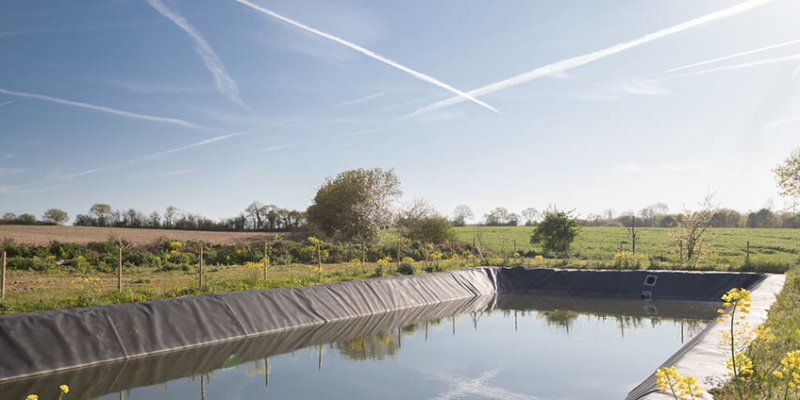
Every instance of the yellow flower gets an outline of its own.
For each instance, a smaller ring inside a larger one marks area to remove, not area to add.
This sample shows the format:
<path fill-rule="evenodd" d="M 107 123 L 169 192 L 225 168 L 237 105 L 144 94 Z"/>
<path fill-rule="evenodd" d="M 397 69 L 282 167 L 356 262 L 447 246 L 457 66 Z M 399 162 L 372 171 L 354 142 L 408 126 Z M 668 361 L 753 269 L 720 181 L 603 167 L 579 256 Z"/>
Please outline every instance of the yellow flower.
<path fill-rule="evenodd" d="M 34 394 L 29 394 L 28 396 L 27 394 L 26 400 L 37 400 L 39 399 L 38 395 Z"/>
<path fill-rule="evenodd" d="M 753 373 L 753 366 L 752 362 L 748 356 L 743 353 L 738 353 L 733 357 L 729 358 L 726 367 L 730 370 L 729 375 L 733 375 L 734 365 L 736 371 L 740 377 L 747 377 Z"/>
<path fill-rule="evenodd" d="M 60 385 L 59 387 L 61 392 L 65 394 L 67 394 L 69 392 L 69 388 L 68 385 Z"/>

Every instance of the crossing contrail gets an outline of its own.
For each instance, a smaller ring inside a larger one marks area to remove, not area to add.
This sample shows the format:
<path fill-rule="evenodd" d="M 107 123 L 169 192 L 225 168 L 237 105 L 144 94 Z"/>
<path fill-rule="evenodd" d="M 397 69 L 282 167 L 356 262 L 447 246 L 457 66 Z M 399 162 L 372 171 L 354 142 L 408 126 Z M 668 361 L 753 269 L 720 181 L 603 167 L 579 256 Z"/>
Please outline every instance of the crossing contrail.
<path fill-rule="evenodd" d="M 234 79 L 228 74 L 222 62 L 216 53 L 207 42 L 184 17 L 169 8 L 160 0 L 147 0 L 148 3 L 161 14 L 183 29 L 195 41 L 195 50 L 202 59 L 206 67 L 213 75 L 216 87 L 221 94 L 230 100 L 248 108 L 239 96 L 238 86 Z"/>
<path fill-rule="evenodd" d="M 618 44 L 590 53 L 556 62 L 510 78 L 469 91 L 467 95 L 474 97 L 479 97 L 540 78 L 569 70 L 639 46 L 683 31 L 712 22 L 734 16 L 769 3 L 774 0 L 749 0 L 728 8 L 705 15 L 640 37 L 629 41 Z M 407 116 L 411 117 L 465 101 L 464 96 L 449 98 L 418 109 Z"/>
<path fill-rule="evenodd" d="M 20 97 L 37 99 L 67 105 L 99 111 L 131 118 L 172 124 L 195 129 L 212 130 L 212 129 L 191 123 L 181 119 L 140 114 L 126 111 L 108 107 L 89 104 L 81 102 L 63 99 L 50 96 L 32 93 L 13 91 L 0 88 L 0 93 Z"/>
<path fill-rule="evenodd" d="M 757 53 L 773 49 L 792 45 L 800 43 L 800 39 L 784 42 L 777 44 L 741 52 L 726 56 L 716 58 L 683 66 L 670 69 L 664 72 L 669 73 L 704 65 L 748 55 Z"/>
<path fill-rule="evenodd" d="M 251 8 L 304 30 L 343 45 L 365 55 L 409 74 L 419 79 L 449 91 L 455 94 L 464 101 L 470 101 L 480 105 L 496 113 L 500 113 L 495 108 L 467 93 L 461 91 L 428 75 L 412 69 L 363 47 L 328 33 L 319 30 L 303 24 L 246 0 L 235 0 Z"/>

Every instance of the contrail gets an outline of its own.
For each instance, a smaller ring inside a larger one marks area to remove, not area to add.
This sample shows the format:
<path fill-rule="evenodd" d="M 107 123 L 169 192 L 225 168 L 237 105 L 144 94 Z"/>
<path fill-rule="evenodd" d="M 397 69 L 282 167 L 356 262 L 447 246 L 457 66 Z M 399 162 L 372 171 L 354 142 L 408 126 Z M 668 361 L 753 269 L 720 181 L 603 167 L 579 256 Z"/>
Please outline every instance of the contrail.
<path fill-rule="evenodd" d="M 479 97 L 489 94 L 536 79 L 572 69 L 659 39 L 708 23 L 740 14 L 773 1 L 774 0 L 749 0 L 728 8 L 669 27 L 643 36 L 633 40 L 615 45 L 587 54 L 559 61 L 507 79 L 467 92 L 468 96 Z M 410 117 L 462 102 L 464 97 L 453 97 L 419 109 L 407 116 Z"/>
<path fill-rule="evenodd" d="M 190 144 L 158 152 L 132 159 L 116 164 L 103 167 L 93 168 L 65 176 L 66 179 L 73 179 L 77 177 L 88 175 L 131 164 L 147 160 L 158 158 L 168 154 L 179 152 L 225 140 L 237 136 L 244 134 L 242 133 L 232 133 L 214 137 Z"/>
<path fill-rule="evenodd" d="M 725 66 L 708 69 L 694 72 L 685 73 L 673 76 L 672 78 L 677 78 L 700 75 L 708 73 L 730 70 L 740 69 L 753 67 L 762 65 L 785 62 L 792 61 L 800 61 L 800 53 L 798 53 L 793 55 L 789 56 L 765 59 L 756 61 Z"/>
<path fill-rule="evenodd" d="M 10 100 L 0 103 L 0 107 L 2 107 L 15 102 L 15 100 Z"/>
<path fill-rule="evenodd" d="M 213 75 L 216 87 L 221 94 L 230 100 L 248 108 L 239 96 L 238 85 L 234 80 L 227 72 L 222 62 L 216 53 L 206 41 L 187 20 L 176 12 L 170 9 L 160 0 L 147 0 L 148 3 L 161 14 L 173 22 L 190 35 L 195 42 L 195 50 L 202 59 L 206 67 Z"/>
<path fill-rule="evenodd" d="M 449 91 L 455 94 L 464 101 L 471 101 L 484 107 L 496 113 L 500 113 L 495 108 L 467 93 L 461 91 L 426 74 L 417 71 L 407 67 L 363 47 L 328 33 L 316 29 L 281 15 L 275 12 L 255 4 L 247 0 L 235 0 L 238 2 L 270 16 L 309 32 L 343 45 L 374 59 L 407 73 L 419 79 Z"/>
<path fill-rule="evenodd" d="M 0 93 L 20 97 L 30 98 L 47 101 L 104 112 L 131 118 L 172 124 L 195 129 L 211 130 L 211 128 L 201 126 L 179 119 L 166 117 L 152 116 L 125 111 L 108 107 L 95 105 L 69 100 L 38 94 L 13 91 L 0 88 Z"/>
<path fill-rule="evenodd" d="M 669 73 L 704 65 L 726 60 L 756 53 L 800 43 L 800 39 L 790 41 L 768 46 L 750 50 L 726 56 L 716 58 L 683 66 L 675 68 L 670 69 L 664 72 Z"/>

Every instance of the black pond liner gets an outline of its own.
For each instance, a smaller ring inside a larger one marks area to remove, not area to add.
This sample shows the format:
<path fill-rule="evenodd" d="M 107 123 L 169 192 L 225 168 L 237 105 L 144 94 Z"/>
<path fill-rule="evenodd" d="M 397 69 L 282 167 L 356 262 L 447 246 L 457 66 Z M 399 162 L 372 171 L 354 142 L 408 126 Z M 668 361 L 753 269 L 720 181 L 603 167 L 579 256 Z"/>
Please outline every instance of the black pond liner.
<path fill-rule="evenodd" d="M 354 281 L 326 285 L 216 294 L 117 305 L 0 316 L 0 397 L 17 398 L 29 393 L 56 388 L 65 382 L 88 382 L 92 393 L 74 393 L 87 398 L 135 387 L 208 372 L 230 362 L 233 354 L 237 363 L 258 359 L 312 345 L 375 333 L 391 328 L 459 314 L 496 308 L 566 309 L 599 313 L 684 318 L 694 316 L 712 319 L 720 297 L 731 288 L 749 288 L 766 278 L 763 274 L 660 271 L 589 271 L 513 267 L 478 267 L 447 272 L 391 278 Z"/>

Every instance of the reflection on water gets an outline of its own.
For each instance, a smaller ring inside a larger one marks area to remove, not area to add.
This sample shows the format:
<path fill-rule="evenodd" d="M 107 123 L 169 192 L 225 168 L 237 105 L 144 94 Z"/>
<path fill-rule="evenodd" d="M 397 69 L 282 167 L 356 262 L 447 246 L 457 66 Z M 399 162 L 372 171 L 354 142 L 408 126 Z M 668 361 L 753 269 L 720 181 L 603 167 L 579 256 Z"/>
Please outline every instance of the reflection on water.
<path fill-rule="evenodd" d="M 489 398 L 496 399 L 621 399 L 684 343 L 703 329 L 708 319 L 714 318 L 717 305 L 700 303 L 646 303 L 631 301 L 520 296 L 444 304 L 304 328 L 233 343 L 35 379 L 0 385 L 0 393 L 11 393 L 20 398 L 34 390 L 47 397 L 47 387 L 70 384 L 70 398 L 135 399 L 225 399 L 248 398 L 291 399 L 315 398 L 438 399 Z"/>

